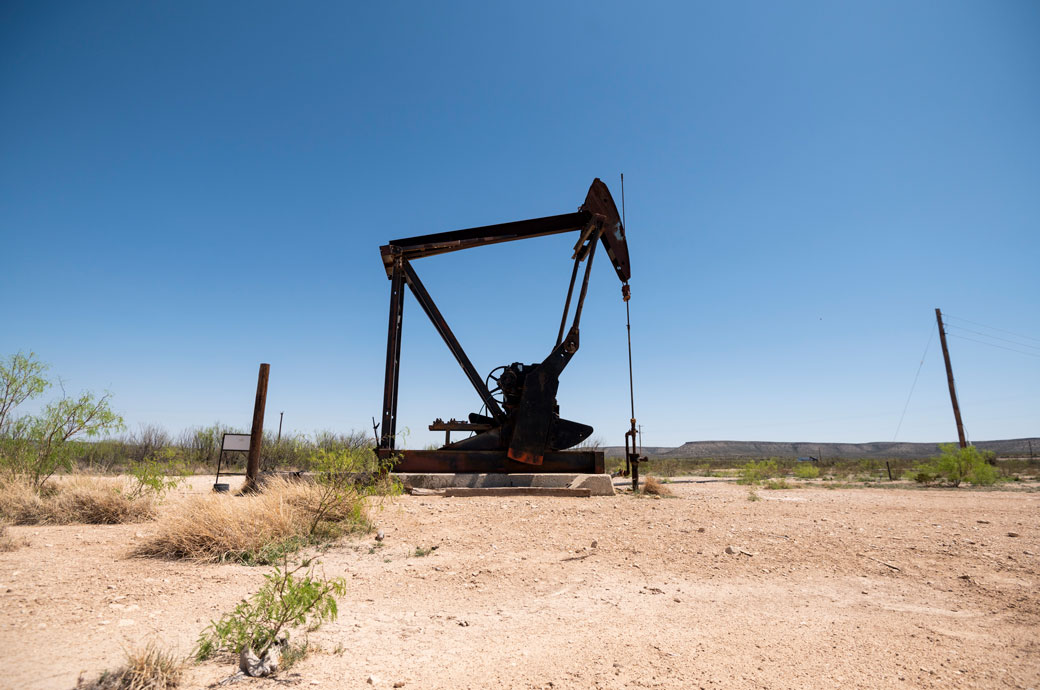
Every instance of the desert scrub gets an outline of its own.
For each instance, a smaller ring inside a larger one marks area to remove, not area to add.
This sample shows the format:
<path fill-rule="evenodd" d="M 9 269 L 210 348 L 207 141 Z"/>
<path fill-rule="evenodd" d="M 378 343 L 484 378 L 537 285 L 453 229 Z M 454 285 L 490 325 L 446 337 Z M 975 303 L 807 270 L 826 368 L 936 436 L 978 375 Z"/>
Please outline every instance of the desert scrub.
<path fill-rule="evenodd" d="M 183 675 L 184 661 L 173 654 L 160 648 L 152 642 L 142 649 L 128 653 L 126 663 L 115 671 L 105 671 L 94 681 L 86 681 L 81 677 L 77 683 L 76 690 L 166 690 L 178 687 Z"/>
<path fill-rule="evenodd" d="M 767 480 L 764 484 L 764 488 L 768 490 L 773 490 L 788 489 L 792 487 L 785 479 L 781 478 L 782 479 L 773 479 Z"/>
<path fill-rule="evenodd" d="M 0 553 L 13 551 L 29 544 L 26 540 L 13 537 L 8 531 L 8 524 L 0 522 Z"/>
<path fill-rule="evenodd" d="M 278 478 L 266 483 L 262 492 L 243 496 L 224 494 L 191 495 L 171 506 L 159 520 L 157 532 L 134 550 L 135 555 L 214 562 L 237 561 L 252 565 L 276 562 L 284 555 L 308 544 L 316 495 L 316 486 L 308 482 L 291 482 Z"/>
<path fill-rule="evenodd" d="M 989 451 L 979 451 L 974 445 L 961 448 L 954 444 L 940 444 L 941 454 L 927 463 L 923 463 L 914 469 L 912 473 L 913 479 L 919 483 L 945 482 L 955 487 L 959 486 L 964 480 L 976 486 L 993 484 L 999 480 L 998 471 L 990 462 L 995 455 Z"/>
<path fill-rule="evenodd" d="M 814 479 L 819 477 L 820 473 L 819 468 L 810 463 L 801 462 L 797 464 L 794 469 L 794 474 L 796 478 L 803 479 Z"/>
<path fill-rule="evenodd" d="M 15 524 L 118 524 L 151 520 L 156 516 L 156 498 L 148 493 L 131 498 L 135 486 L 130 480 L 92 477 L 71 477 L 37 488 L 30 480 L 11 478 L 0 481 L 0 516 Z"/>
<path fill-rule="evenodd" d="M 779 472 L 776 460 L 765 460 L 763 461 L 752 461 L 747 463 L 744 467 L 739 470 L 739 477 L 736 483 L 746 485 L 755 485 L 766 479 L 777 476 Z"/>
<path fill-rule="evenodd" d="M 307 560 L 291 567 L 286 560 L 270 574 L 265 575 L 265 582 L 259 591 L 250 598 L 239 603 L 233 611 L 210 623 L 198 639 L 195 655 L 196 660 L 203 661 L 220 653 L 237 654 L 250 649 L 260 658 L 279 640 L 287 640 L 292 629 L 299 628 L 314 630 L 327 620 L 334 620 L 338 613 L 335 596 L 342 596 L 346 590 L 346 581 L 342 578 L 329 579 L 314 574 L 314 562 Z"/>
<path fill-rule="evenodd" d="M 250 565 L 262 565 L 280 562 L 284 556 L 310 545 L 327 544 L 348 533 L 369 530 L 368 503 L 370 497 L 392 494 L 399 488 L 381 475 L 362 477 L 328 469 L 337 461 L 326 458 L 328 471 L 317 474 L 314 481 L 303 480 L 293 481 L 277 478 L 264 482 L 260 491 L 240 496 L 217 494 L 190 496 L 173 506 L 160 519 L 157 533 L 134 550 L 136 555 L 212 562 L 235 561 Z"/>
<path fill-rule="evenodd" d="M 380 460 L 367 448 L 321 448 L 310 457 L 309 464 L 313 468 L 316 488 L 311 506 L 312 516 L 309 534 L 313 536 L 325 532 L 331 537 L 336 537 L 337 526 L 347 521 L 360 523 L 365 521 L 364 508 L 369 497 L 395 495 L 401 493 L 401 484 L 388 473 L 397 459 Z"/>
<path fill-rule="evenodd" d="M 674 494 L 670 488 L 666 486 L 663 482 L 656 477 L 652 476 L 647 476 L 644 482 L 642 490 L 644 494 L 660 496 L 673 496 Z"/>

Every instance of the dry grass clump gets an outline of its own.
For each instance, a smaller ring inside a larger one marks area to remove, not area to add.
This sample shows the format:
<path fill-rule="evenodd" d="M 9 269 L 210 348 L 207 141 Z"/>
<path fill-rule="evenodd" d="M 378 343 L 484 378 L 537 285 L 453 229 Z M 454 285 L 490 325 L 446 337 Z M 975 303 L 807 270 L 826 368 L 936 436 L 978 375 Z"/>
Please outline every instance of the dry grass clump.
<path fill-rule="evenodd" d="M 98 679 L 87 682 L 81 677 L 77 683 L 76 690 L 164 690 L 176 688 L 182 679 L 184 670 L 184 661 L 171 653 L 163 650 L 153 643 L 149 643 L 145 648 L 128 653 L 125 665 L 115 671 L 104 671 Z"/>
<path fill-rule="evenodd" d="M 663 484 L 660 480 L 653 476 L 647 476 L 644 482 L 643 489 L 643 494 L 662 496 L 672 496 L 674 495 L 670 488 Z"/>
<path fill-rule="evenodd" d="M 10 552 L 28 544 L 27 540 L 21 539 L 16 539 L 7 532 L 8 525 L 4 523 L 0 522 L 0 552 Z"/>
<path fill-rule="evenodd" d="M 156 512 L 156 501 L 152 495 L 130 498 L 129 484 L 126 480 L 91 477 L 75 477 L 69 479 L 48 483 L 38 492 L 26 481 L 11 478 L 0 483 L 0 516 L 16 524 L 117 524 L 154 519 Z"/>
<path fill-rule="evenodd" d="M 315 518 L 321 499 L 321 488 L 315 483 L 275 479 L 265 483 L 262 492 L 239 496 L 216 494 L 190 496 L 170 508 L 160 519 L 158 532 L 135 549 L 134 555 L 214 562 L 231 560 L 258 564 L 276 562 L 283 555 L 310 543 L 329 540 L 352 528 L 365 525 L 364 499 L 354 495 L 326 509 L 320 520 Z"/>

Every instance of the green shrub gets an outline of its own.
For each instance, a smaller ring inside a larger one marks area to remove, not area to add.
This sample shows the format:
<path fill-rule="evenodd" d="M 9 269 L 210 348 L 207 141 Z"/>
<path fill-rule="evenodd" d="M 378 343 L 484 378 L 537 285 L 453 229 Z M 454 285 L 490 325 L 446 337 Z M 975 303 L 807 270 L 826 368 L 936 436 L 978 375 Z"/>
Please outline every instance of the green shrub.
<path fill-rule="evenodd" d="M 924 470 L 914 472 L 912 471 L 907 473 L 908 476 L 918 483 L 923 484 L 928 484 L 938 480 L 936 475 Z"/>
<path fill-rule="evenodd" d="M 819 477 L 820 473 L 819 468 L 810 463 L 797 463 L 794 472 L 795 476 L 800 479 L 814 479 Z"/>
<path fill-rule="evenodd" d="M 753 461 L 747 463 L 744 467 L 739 470 L 739 477 L 736 483 L 746 485 L 755 485 L 764 480 L 778 475 L 778 469 L 777 460 L 771 460 L 757 462 Z"/>
<path fill-rule="evenodd" d="M 999 476 L 996 468 L 990 463 L 995 455 L 989 451 L 979 451 L 975 446 L 959 447 L 955 444 L 940 444 L 941 454 L 928 463 L 924 463 L 915 468 L 914 480 L 920 483 L 930 483 L 938 481 L 944 481 L 955 487 L 966 481 L 974 485 L 991 485 L 997 481 Z"/>
<path fill-rule="evenodd" d="M 36 360 L 33 352 L 26 356 L 19 353 L 0 361 L 0 470 L 10 478 L 28 480 L 36 490 L 40 490 L 50 477 L 60 470 L 67 471 L 72 469 L 77 453 L 77 439 L 96 437 L 104 433 L 123 428 L 123 419 L 111 410 L 109 392 L 99 397 L 87 391 L 76 397 L 68 397 L 62 388 L 62 397 L 46 405 L 38 413 L 13 416 L 18 406 L 41 395 L 51 384 L 44 376 L 48 366 Z"/>
<path fill-rule="evenodd" d="M 339 535 L 339 525 L 349 518 L 348 522 L 359 523 L 364 516 L 360 513 L 365 504 L 365 499 L 371 496 L 388 496 L 400 494 L 402 487 L 398 481 L 390 477 L 389 472 L 397 458 L 382 461 L 368 448 L 352 448 L 332 445 L 329 449 L 320 448 L 309 457 L 309 464 L 313 468 L 317 491 L 317 502 L 313 507 L 313 516 L 309 532 L 312 537 L 321 533 L 334 537 Z"/>
<path fill-rule="evenodd" d="M 148 493 L 160 498 L 177 486 L 188 473 L 187 469 L 177 457 L 176 451 L 171 448 L 164 448 L 156 454 L 148 457 L 139 462 L 131 462 L 129 470 L 135 481 L 134 485 L 128 494 L 129 498 L 134 499 Z M 175 475 L 170 477 L 171 472 Z"/>

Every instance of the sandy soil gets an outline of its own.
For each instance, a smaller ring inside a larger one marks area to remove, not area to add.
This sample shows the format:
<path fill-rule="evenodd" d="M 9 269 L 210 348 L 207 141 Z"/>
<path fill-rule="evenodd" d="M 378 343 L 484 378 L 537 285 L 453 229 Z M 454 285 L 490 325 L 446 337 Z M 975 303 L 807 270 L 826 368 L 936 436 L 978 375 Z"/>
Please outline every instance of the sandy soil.
<path fill-rule="evenodd" d="M 749 502 L 747 489 L 728 482 L 701 479 L 670 483 L 676 498 L 481 498 L 401 497 L 373 514 L 387 536 L 380 546 L 369 537 L 342 543 L 323 556 L 326 574 L 347 576 L 350 590 L 340 603 L 340 618 L 310 636 L 320 648 L 276 681 L 248 679 L 231 687 L 372 687 L 436 688 L 785 688 L 1040 687 L 1040 524 L 1040 493 L 951 490 L 805 488 L 758 492 L 761 500 Z M 126 558 L 132 544 L 155 528 L 145 525 L 10 528 L 30 545 L 0 556 L 0 686 L 7 688 L 72 688 L 81 672 L 90 677 L 120 664 L 124 650 L 152 639 L 186 654 L 203 627 L 257 587 L 266 569 Z M 209 663 L 191 670 L 188 687 L 208 687 L 236 670 L 228 664 Z M 415 556 L 416 547 L 439 547 L 426 556 Z"/>

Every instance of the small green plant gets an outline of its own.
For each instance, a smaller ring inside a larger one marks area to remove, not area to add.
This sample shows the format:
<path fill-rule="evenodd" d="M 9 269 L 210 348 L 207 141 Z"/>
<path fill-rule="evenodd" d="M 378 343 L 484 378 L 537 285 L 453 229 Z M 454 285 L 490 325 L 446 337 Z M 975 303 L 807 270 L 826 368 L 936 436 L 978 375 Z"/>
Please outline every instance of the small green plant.
<path fill-rule="evenodd" d="M 753 502 L 761 500 L 761 498 L 753 488 L 748 491 L 747 500 Z"/>
<path fill-rule="evenodd" d="M 781 478 L 782 479 L 775 479 L 767 480 L 764 485 L 764 488 L 768 490 L 773 490 L 788 489 L 792 487 L 786 480 Z"/>
<path fill-rule="evenodd" d="M 424 557 L 429 555 L 437 548 L 436 546 L 430 547 L 426 547 L 416 546 L 416 547 L 412 555 L 415 557 Z"/>
<path fill-rule="evenodd" d="M 795 466 L 794 473 L 797 478 L 802 479 L 814 479 L 819 477 L 820 473 L 819 468 L 811 463 L 801 462 Z"/>
<path fill-rule="evenodd" d="M 914 480 L 920 483 L 928 483 L 944 481 L 955 487 L 959 486 L 964 480 L 974 485 L 991 485 L 998 481 L 999 476 L 996 468 L 990 463 L 996 455 L 989 451 L 980 451 L 974 446 L 960 448 L 955 444 L 940 444 L 940 455 L 929 462 L 919 465 L 914 471 Z"/>
<path fill-rule="evenodd" d="M 778 475 L 778 465 L 776 460 L 765 460 L 761 461 L 750 461 L 744 467 L 739 470 L 739 477 L 736 483 L 744 485 L 756 485 L 764 480 Z"/>
<path fill-rule="evenodd" d="M 165 448 L 157 455 L 150 456 L 139 462 L 131 462 L 129 473 L 136 481 L 126 496 L 131 499 L 135 499 L 149 492 L 160 499 L 168 492 L 176 488 L 188 473 L 182 462 L 178 460 L 176 451 L 171 448 Z M 172 470 L 175 476 L 169 476 Z"/>
<path fill-rule="evenodd" d="M 237 654 L 246 649 L 252 649 L 257 656 L 262 656 L 283 632 L 287 637 L 291 629 L 303 627 L 308 631 L 316 629 L 327 620 L 334 620 L 338 613 L 336 597 L 346 594 L 346 581 L 342 578 L 328 579 L 314 574 L 314 562 L 305 560 L 291 568 L 286 558 L 283 564 L 265 577 L 265 584 L 250 599 L 244 600 L 230 613 L 226 614 L 218 621 L 212 621 L 198 639 L 195 658 L 201 662 L 223 652 Z"/>
<path fill-rule="evenodd" d="M 306 640 L 299 644 L 288 645 L 282 654 L 280 666 L 282 670 L 288 670 L 294 665 L 308 656 L 310 652 L 310 642 Z"/>
<path fill-rule="evenodd" d="M 401 492 L 401 484 L 390 477 L 388 473 L 396 459 L 381 461 L 367 448 L 321 448 L 309 458 L 319 490 L 317 503 L 313 506 L 313 514 L 309 532 L 312 537 L 322 535 L 332 538 L 339 536 L 340 525 L 348 518 L 347 522 L 358 525 L 364 522 L 363 510 L 366 498 L 373 495 L 395 495 Z"/>
<path fill-rule="evenodd" d="M 269 542 L 258 548 L 251 550 L 244 550 L 238 553 L 230 554 L 227 560 L 236 561 L 248 566 L 257 566 L 272 565 L 284 562 L 286 558 L 309 546 L 317 545 L 321 546 L 323 542 L 303 536 L 293 536 L 282 540 Z"/>

